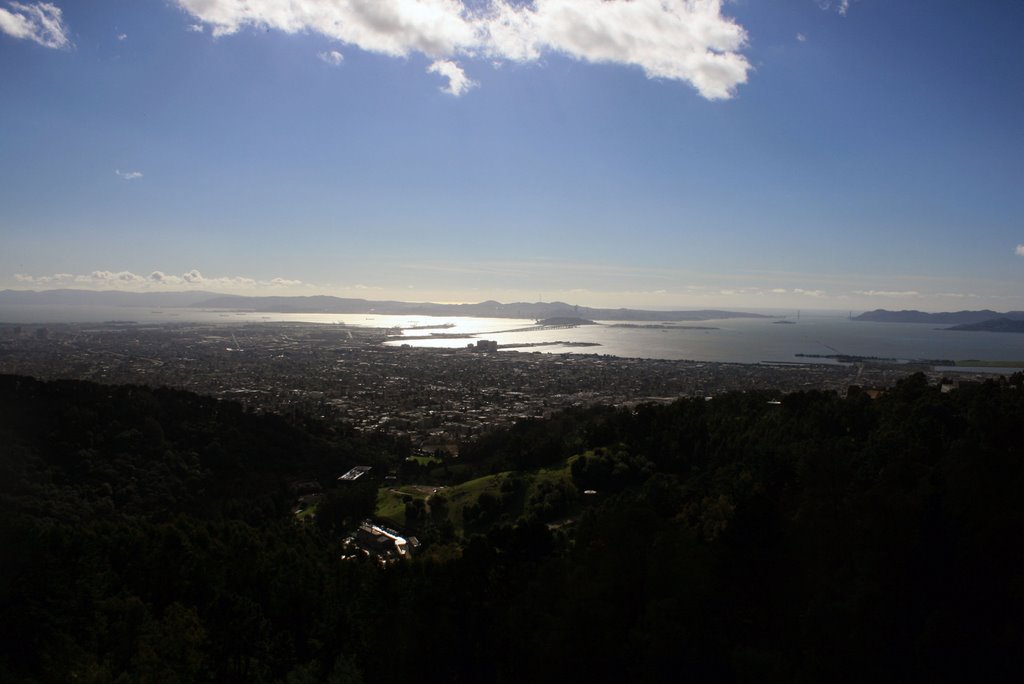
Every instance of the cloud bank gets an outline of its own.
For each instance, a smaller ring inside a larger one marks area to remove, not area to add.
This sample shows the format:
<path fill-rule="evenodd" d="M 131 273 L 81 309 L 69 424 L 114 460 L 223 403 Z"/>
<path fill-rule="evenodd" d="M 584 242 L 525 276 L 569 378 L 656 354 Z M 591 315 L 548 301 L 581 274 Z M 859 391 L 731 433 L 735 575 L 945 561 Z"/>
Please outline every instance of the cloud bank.
<path fill-rule="evenodd" d="M 8 10 L 0 6 L 0 31 L 15 38 L 29 40 L 48 48 L 63 49 L 71 47 L 71 42 L 63 22 L 61 9 L 51 3 L 39 2 L 26 4 L 19 2 L 7 2 Z"/>
<path fill-rule="evenodd" d="M 1015 253 L 1019 256 L 1024 256 L 1024 244 L 1018 244 L 1015 249 Z"/>
<path fill-rule="evenodd" d="M 36 276 L 25 274 L 14 274 L 15 281 L 29 285 L 52 287 L 76 287 L 90 289 L 125 289 L 134 291 L 147 290 L 170 290 L 211 289 L 221 291 L 252 292 L 260 290 L 284 290 L 300 288 L 307 289 L 309 285 L 300 280 L 277 277 L 265 281 L 245 276 L 205 276 L 196 268 L 179 275 L 166 273 L 162 271 L 153 271 L 146 276 L 127 271 L 96 270 L 86 274 L 57 273 L 52 275 Z"/>
<path fill-rule="evenodd" d="M 913 297 L 918 297 L 922 294 L 915 290 L 898 291 L 876 290 L 855 290 L 854 294 L 870 297 L 908 298 Z"/>
<path fill-rule="evenodd" d="M 177 4 L 194 19 L 211 28 L 213 36 L 227 36 L 248 27 L 314 33 L 369 52 L 396 57 L 419 53 L 433 60 L 428 70 L 448 78 L 447 93 L 461 95 L 474 85 L 456 60 L 462 58 L 534 63 L 552 52 L 582 61 L 637 66 L 649 77 L 689 82 L 703 97 L 713 100 L 730 98 L 738 85 L 746 82 L 750 64 L 740 52 L 748 40 L 744 28 L 721 13 L 722 0 L 471 0 L 290 0 L 176 0 Z"/>

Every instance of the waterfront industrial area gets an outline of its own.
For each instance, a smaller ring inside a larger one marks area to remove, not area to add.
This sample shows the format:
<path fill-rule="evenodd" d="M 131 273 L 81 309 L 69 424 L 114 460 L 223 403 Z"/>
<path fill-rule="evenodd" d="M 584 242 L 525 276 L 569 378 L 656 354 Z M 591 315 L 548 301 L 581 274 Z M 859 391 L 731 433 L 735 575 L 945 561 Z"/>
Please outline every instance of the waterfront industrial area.
<path fill-rule="evenodd" d="M 408 440 L 413 449 L 455 451 L 458 443 L 521 418 L 547 416 L 565 407 L 669 401 L 684 396 L 712 397 L 730 390 L 775 389 L 784 392 L 813 389 L 845 392 L 850 385 L 881 389 L 912 372 L 923 371 L 936 382 L 943 374 L 926 365 L 863 362 L 843 364 L 802 360 L 784 364 L 750 364 L 623 358 L 597 354 L 565 354 L 495 349 L 494 345 L 476 343 L 460 349 L 431 349 L 385 345 L 388 329 L 301 323 L 218 324 L 198 323 L 150 324 L 111 321 L 104 323 L 60 324 L 41 326 L 0 324 L 0 372 L 27 375 L 43 379 L 72 378 L 115 384 L 166 386 L 237 401 L 254 411 L 302 412 L 331 421 L 344 422 L 361 431 L 377 431 Z M 971 374 L 956 373 L 960 381 L 974 378 Z"/>

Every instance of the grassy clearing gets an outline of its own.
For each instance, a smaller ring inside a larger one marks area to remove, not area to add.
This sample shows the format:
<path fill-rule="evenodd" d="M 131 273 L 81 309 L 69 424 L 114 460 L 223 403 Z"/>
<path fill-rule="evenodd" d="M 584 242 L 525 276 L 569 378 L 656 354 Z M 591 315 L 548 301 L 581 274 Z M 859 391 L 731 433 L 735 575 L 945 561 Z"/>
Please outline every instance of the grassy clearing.
<path fill-rule="evenodd" d="M 511 474 L 504 472 L 474 479 L 442 490 L 449 503 L 449 517 L 458 532 L 463 532 L 465 525 L 462 513 L 464 507 L 475 503 L 484 492 L 488 492 L 496 496 L 501 496 L 501 485 Z"/>
<path fill-rule="evenodd" d="M 378 490 L 377 500 L 374 513 L 376 518 L 384 518 L 389 519 L 401 524 L 405 524 L 405 504 L 401 494 L 396 493 L 390 488 L 385 487 Z"/>
<path fill-rule="evenodd" d="M 554 483 L 560 480 L 571 480 L 571 463 L 576 460 L 579 456 L 572 456 L 563 463 L 556 467 L 550 468 L 541 468 L 531 473 L 530 484 L 528 495 L 534 493 L 536 489 L 541 483 L 546 482 Z"/>
<path fill-rule="evenodd" d="M 380 487 L 378 491 L 376 505 L 374 513 L 375 517 L 388 519 L 399 525 L 405 525 L 405 496 L 414 499 L 425 500 L 429 498 L 435 490 L 439 492 L 447 490 L 427 485 L 418 485 L 408 484 L 396 487 L 392 486 Z"/>
<path fill-rule="evenodd" d="M 459 533 L 465 533 L 465 522 L 463 518 L 463 507 L 475 504 L 483 493 L 488 493 L 502 500 L 502 515 L 513 521 L 524 513 L 528 502 L 544 483 L 554 484 L 562 480 L 571 483 L 571 464 L 578 457 L 574 456 L 559 465 L 528 471 L 507 471 L 474 479 L 442 490 L 449 502 L 449 517 Z"/>
<path fill-rule="evenodd" d="M 571 464 L 579 456 L 574 456 L 559 464 L 530 471 L 507 471 L 475 478 L 459 484 L 443 487 L 407 484 L 400 487 L 384 487 L 379 489 L 375 512 L 377 517 L 391 520 L 400 525 L 405 525 L 405 497 L 427 501 L 435 492 L 445 497 L 448 503 L 449 517 L 458 534 L 465 534 L 464 507 L 475 505 L 483 494 L 488 493 L 501 501 L 501 516 L 513 521 L 524 513 L 528 503 L 543 485 L 555 485 L 560 481 L 571 483 Z"/>

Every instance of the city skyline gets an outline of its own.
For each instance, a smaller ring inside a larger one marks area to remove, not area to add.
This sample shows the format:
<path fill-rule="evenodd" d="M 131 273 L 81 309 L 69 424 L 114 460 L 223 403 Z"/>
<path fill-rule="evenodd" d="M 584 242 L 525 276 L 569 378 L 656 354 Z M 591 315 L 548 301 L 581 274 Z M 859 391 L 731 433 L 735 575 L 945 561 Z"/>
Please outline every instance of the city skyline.
<path fill-rule="evenodd" d="M 202 290 L 255 295 L 309 295 L 443 302 L 559 300 L 593 307 L 1024 310 L 1024 200 L 1018 190 L 1024 177 L 1024 63 L 1014 46 L 1024 7 L 1006 1 L 971 7 L 955 2 L 637 0 L 633 2 L 398 0 L 359 2 L 194 0 L 72 3 L 0 1 L 0 77 L 5 85 L 0 132 L 0 289 Z"/>

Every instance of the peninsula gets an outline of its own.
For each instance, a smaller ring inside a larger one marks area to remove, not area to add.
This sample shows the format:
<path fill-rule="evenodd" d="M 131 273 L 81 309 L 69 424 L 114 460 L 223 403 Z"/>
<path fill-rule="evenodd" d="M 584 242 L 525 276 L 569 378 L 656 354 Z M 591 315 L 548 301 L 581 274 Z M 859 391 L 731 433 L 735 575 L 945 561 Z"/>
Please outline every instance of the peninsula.
<path fill-rule="evenodd" d="M 877 309 L 854 316 L 852 320 L 889 323 L 922 323 L 955 325 L 974 324 L 1001 318 L 1013 320 L 1024 320 L 1024 311 L 1012 311 L 1004 313 L 988 310 L 929 313 L 916 310 L 891 311 L 882 309 Z"/>
<path fill-rule="evenodd" d="M 1024 333 L 1024 319 L 1012 319 L 1005 317 L 1002 317 L 973 323 L 956 325 L 945 329 L 953 331 L 982 331 L 993 332 Z"/>

